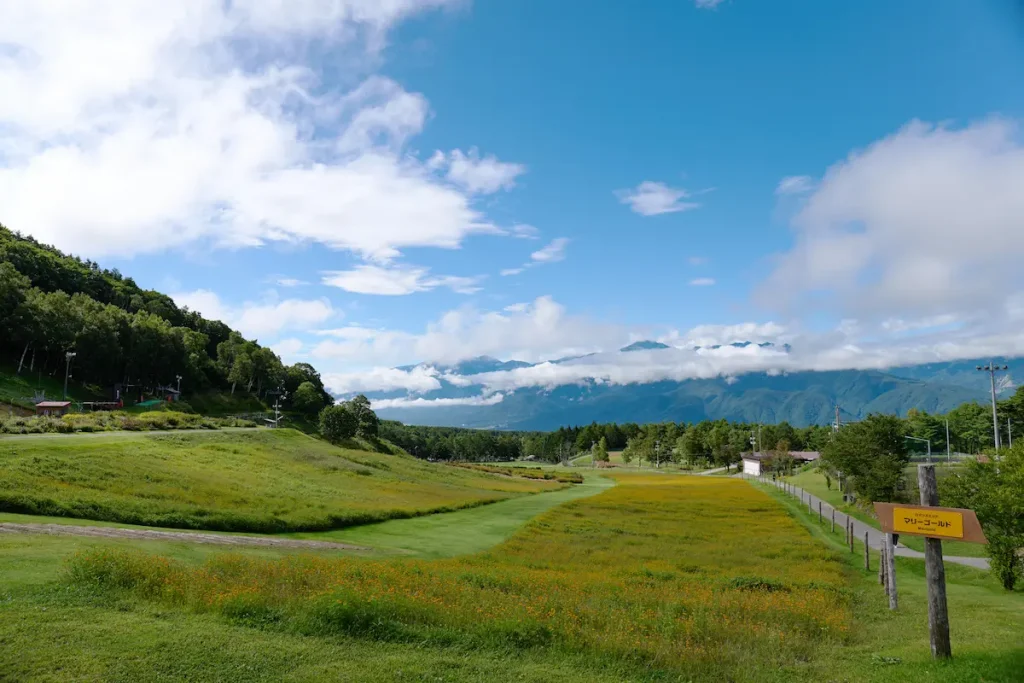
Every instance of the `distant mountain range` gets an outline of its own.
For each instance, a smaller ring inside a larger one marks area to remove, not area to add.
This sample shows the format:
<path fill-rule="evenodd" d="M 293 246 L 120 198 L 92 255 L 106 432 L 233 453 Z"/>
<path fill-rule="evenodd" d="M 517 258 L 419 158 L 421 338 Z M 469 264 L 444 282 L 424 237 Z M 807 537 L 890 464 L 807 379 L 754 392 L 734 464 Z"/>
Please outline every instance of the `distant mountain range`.
<path fill-rule="evenodd" d="M 912 408 L 941 413 L 969 401 L 988 401 L 989 375 L 976 371 L 976 366 L 989 361 L 964 361 L 893 368 L 885 372 L 852 370 L 779 374 L 751 373 L 725 378 L 622 384 L 589 382 L 562 385 L 552 389 L 524 388 L 504 392 L 500 402 L 463 405 L 482 395 L 483 386 L 473 381 L 473 376 L 535 366 L 521 361 L 502 361 L 484 356 L 447 366 L 431 366 L 438 371 L 441 388 L 419 396 L 425 399 L 460 399 L 427 406 L 382 407 L 377 410 L 381 417 L 415 424 L 525 430 L 552 430 L 561 426 L 600 422 L 694 421 L 725 418 L 729 420 L 772 423 L 786 421 L 796 426 L 831 423 L 837 403 L 844 420 L 855 420 L 875 412 L 905 415 Z M 620 353 L 653 352 L 671 347 L 654 341 L 639 341 L 620 349 Z M 1012 390 L 1012 372 L 1021 361 L 996 359 L 1011 366 L 1011 374 L 1004 376 L 1000 391 Z M 372 399 L 400 399 L 409 397 L 404 390 L 367 395 Z M 735 342 L 732 347 L 746 348 L 751 342 Z M 776 349 L 789 354 L 788 344 Z M 571 358 L 551 362 L 558 364 L 578 359 Z"/>

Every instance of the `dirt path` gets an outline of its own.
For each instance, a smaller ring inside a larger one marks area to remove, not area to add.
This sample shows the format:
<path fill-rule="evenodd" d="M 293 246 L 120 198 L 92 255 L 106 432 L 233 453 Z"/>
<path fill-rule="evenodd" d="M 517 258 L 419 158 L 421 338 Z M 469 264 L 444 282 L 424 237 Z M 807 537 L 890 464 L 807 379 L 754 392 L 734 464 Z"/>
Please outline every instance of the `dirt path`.
<path fill-rule="evenodd" d="M 143 529 L 133 529 L 110 527 L 80 526 L 59 524 L 11 523 L 0 523 L 0 533 L 24 533 L 140 540 L 170 541 L 231 546 L 247 546 L 306 549 L 363 550 L 367 549 L 360 546 L 335 542 L 291 539 L 260 536 L 228 535 L 201 533 L 162 531 Z"/>

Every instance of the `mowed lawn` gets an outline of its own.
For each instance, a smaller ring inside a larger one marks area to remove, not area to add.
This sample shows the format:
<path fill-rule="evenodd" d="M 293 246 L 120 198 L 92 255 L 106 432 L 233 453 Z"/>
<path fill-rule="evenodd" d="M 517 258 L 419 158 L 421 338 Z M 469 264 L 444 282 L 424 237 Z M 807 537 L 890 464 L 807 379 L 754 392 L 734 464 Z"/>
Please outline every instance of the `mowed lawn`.
<path fill-rule="evenodd" d="M 277 639 L 278 648 L 303 647 L 304 654 L 285 678 L 312 680 L 316 671 L 335 671 L 323 657 L 311 657 L 306 643 L 320 640 L 331 653 L 343 643 L 355 653 L 380 648 L 383 657 L 409 646 L 418 652 L 412 671 L 438 673 L 439 680 L 483 680 L 505 660 L 503 680 L 777 680 L 781 672 L 796 673 L 823 648 L 844 644 L 850 637 L 849 570 L 842 555 L 815 540 L 768 496 L 741 481 L 691 477 L 616 474 L 618 485 L 597 495 L 572 501 L 544 513 L 490 552 L 444 560 L 393 560 L 297 555 L 274 559 L 246 554 L 214 554 L 202 563 L 107 547 L 78 555 L 70 562 L 62 583 L 50 585 L 51 596 L 68 595 L 68 609 L 84 610 L 83 604 L 122 605 L 127 612 L 155 610 L 176 623 L 215 625 L 217 630 L 232 629 L 242 649 L 250 639 Z M 360 668 L 347 659 L 345 673 L 360 680 L 403 680 L 384 661 L 371 657 Z M 40 676 L 55 664 L 36 656 L 23 677 Z M 217 678 L 216 660 L 193 671 L 197 678 Z M 135 654 L 132 673 L 151 676 Z M 19 633 L 29 629 L 32 619 L 22 612 Z M 453 669 L 447 663 L 457 652 L 463 664 Z M 61 663 L 74 671 L 78 661 L 72 655 Z M 7 644 L 22 638 L 7 629 Z"/>
<path fill-rule="evenodd" d="M 262 430 L 254 432 L 159 434 L 110 434 L 0 439 L 0 511 L 177 528 L 252 532 L 315 531 L 468 507 L 535 492 L 556 490 L 564 484 L 500 476 L 425 462 L 412 457 L 342 449 L 291 430 Z"/>

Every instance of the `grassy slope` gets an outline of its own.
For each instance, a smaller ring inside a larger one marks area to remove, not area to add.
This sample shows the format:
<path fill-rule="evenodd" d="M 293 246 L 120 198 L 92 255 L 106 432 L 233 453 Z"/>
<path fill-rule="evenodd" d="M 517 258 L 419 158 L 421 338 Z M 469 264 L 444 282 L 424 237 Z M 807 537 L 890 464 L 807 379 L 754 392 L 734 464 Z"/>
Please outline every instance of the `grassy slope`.
<path fill-rule="evenodd" d="M 879 528 L 878 520 L 872 515 L 857 507 L 843 503 L 841 494 L 836 487 L 835 481 L 831 490 L 827 486 L 823 475 L 813 470 L 808 470 L 787 478 L 788 481 L 834 506 L 837 510 L 841 510 L 866 523 Z M 987 557 L 984 545 L 955 541 L 943 541 L 943 553 L 950 556 L 971 557 Z M 923 552 L 924 548 L 923 539 L 910 536 L 905 534 L 900 536 L 899 542 L 912 549 Z"/>
<path fill-rule="evenodd" d="M 988 572 L 947 564 L 947 595 L 954 660 L 948 663 L 936 663 L 931 658 L 928 638 L 927 595 L 923 560 L 897 558 L 897 580 L 900 605 L 898 612 L 890 612 L 884 592 L 877 582 L 878 554 L 871 555 L 871 571 L 863 571 L 863 545 L 855 544 L 855 553 L 844 552 L 854 577 L 853 585 L 856 620 L 853 641 L 829 653 L 822 659 L 808 664 L 806 676 L 810 680 L 891 683 L 895 681 L 949 683 L 1020 681 L 1024 665 L 1024 591 L 1005 592 Z M 770 487 L 760 487 L 782 504 L 818 538 L 836 549 L 844 549 L 842 530 L 829 534 L 827 523 L 819 527 L 816 515 L 811 515 L 794 499 Z"/>
<path fill-rule="evenodd" d="M 427 463 L 410 457 L 340 449 L 290 430 L 250 432 L 71 436 L 62 438 L 0 439 L 0 510 L 168 527 L 263 532 L 319 530 L 470 506 L 522 494 L 559 488 L 557 484 L 500 477 Z"/>

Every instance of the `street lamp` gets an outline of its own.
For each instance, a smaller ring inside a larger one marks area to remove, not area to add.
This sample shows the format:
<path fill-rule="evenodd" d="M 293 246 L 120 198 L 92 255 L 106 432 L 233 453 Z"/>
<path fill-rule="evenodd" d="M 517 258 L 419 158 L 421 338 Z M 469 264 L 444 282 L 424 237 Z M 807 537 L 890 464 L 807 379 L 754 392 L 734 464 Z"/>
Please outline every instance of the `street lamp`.
<path fill-rule="evenodd" d="M 64 386 L 63 399 L 66 400 L 68 393 L 68 383 L 70 364 L 71 360 L 78 354 L 75 352 L 66 352 L 66 369 Z"/>
<path fill-rule="evenodd" d="M 177 391 L 180 396 L 180 389 L 182 377 L 181 375 L 176 375 L 177 385 Z"/>
<path fill-rule="evenodd" d="M 998 423 L 995 381 L 995 373 L 999 371 L 1008 371 L 1008 365 L 999 366 L 990 361 L 989 365 L 983 366 L 976 366 L 976 370 L 981 371 L 985 371 L 990 374 L 991 390 L 991 396 L 994 436 L 994 443 L 997 451 L 1000 447 L 1000 432 Z"/>
<path fill-rule="evenodd" d="M 927 443 L 927 460 L 930 465 L 931 462 L 931 451 L 930 440 L 922 438 L 910 436 L 905 436 L 905 439 L 908 439 Z"/>

